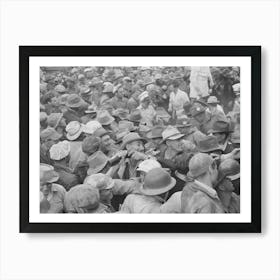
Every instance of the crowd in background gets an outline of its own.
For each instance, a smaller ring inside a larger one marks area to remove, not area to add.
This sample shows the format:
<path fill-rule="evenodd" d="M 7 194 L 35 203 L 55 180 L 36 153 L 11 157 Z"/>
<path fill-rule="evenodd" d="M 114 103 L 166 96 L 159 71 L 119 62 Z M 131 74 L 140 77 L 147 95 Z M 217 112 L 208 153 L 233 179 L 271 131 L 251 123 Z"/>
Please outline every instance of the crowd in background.
<path fill-rule="evenodd" d="M 40 72 L 40 213 L 240 213 L 240 67 L 41 67 Z"/>

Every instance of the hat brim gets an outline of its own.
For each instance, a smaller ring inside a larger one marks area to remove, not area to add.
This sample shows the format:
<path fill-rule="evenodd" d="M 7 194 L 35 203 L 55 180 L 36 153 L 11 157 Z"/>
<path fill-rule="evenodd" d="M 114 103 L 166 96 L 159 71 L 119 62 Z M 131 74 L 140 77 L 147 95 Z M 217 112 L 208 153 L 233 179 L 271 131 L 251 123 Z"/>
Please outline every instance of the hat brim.
<path fill-rule="evenodd" d="M 97 111 L 95 110 L 86 110 L 85 112 L 86 114 L 90 114 L 94 113 L 97 114 Z"/>
<path fill-rule="evenodd" d="M 164 139 L 165 140 L 176 140 L 181 138 L 185 136 L 186 135 L 180 133 L 175 135 L 174 135 Z"/>
<path fill-rule="evenodd" d="M 234 175 L 227 175 L 226 178 L 229 178 L 231 180 L 236 180 L 240 178 L 240 173 L 238 173 Z"/>
<path fill-rule="evenodd" d="M 152 135 L 152 133 L 150 130 L 146 135 L 147 138 L 151 139 L 162 138 L 162 135 Z"/>
<path fill-rule="evenodd" d="M 89 168 L 87 171 L 87 175 L 91 175 L 96 174 L 103 170 L 105 167 L 108 161 L 105 162 L 97 168 Z"/>
<path fill-rule="evenodd" d="M 144 141 L 142 142 L 147 143 L 147 140 L 145 138 L 141 137 L 133 139 L 132 139 L 126 142 L 121 145 L 121 149 L 123 149 L 127 146 L 126 145 L 134 141 Z"/>
<path fill-rule="evenodd" d="M 99 121 L 101 125 L 109 125 L 115 120 L 112 116 L 110 119 L 111 120 L 109 120 L 106 122 L 101 122 Z M 98 119 L 97 118 L 97 120 L 98 120 Z"/>
<path fill-rule="evenodd" d="M 46 138 L 46 140 L 54 140 L 55 141 L 60 139 L 63 135 L 58 133 L 58 132 L 54 133 L 53 132 L 52 136 Z"/>
<path fill-rule="evenodd" d="M 176 177 L 185 182 L 187 182 L 186 177 L 187 176 L 181 173 L 177 170 L 176 170 L 174 174 L 175 174 Z"/>
<path fill-rule="evenodd" d="M 71 108 L 77 108 L 82 106 L 86 103 L 81 100 L 77 103 L 75 104 L 69 104 L 69 102 L 66 102 L 66 106 L 70 107 Z"/>
<path fill-rule="evenodd" d="M 71 141 L 75 140 L 76 139 L 80 136 L 83 131 L 83 127 L 81 126 L 80 130 L 76 133 L 74 135 L 70 135 L 68 132 L 66 135 L 67 139 Z"/>
<path fill-rule="evenodd" d="M 171 180 L 170 184 L 163 188 L 153 190 L 151 189 L 145 189 L 143 184 L 142 186 L 141 184 L 140 191 L 141 193 L 145 195 L 150 196 L 159 195 L 165 193 L 173 188 L 176 184 L 176 179 L 175 179 L 172 177 L 171 176 Z"/>

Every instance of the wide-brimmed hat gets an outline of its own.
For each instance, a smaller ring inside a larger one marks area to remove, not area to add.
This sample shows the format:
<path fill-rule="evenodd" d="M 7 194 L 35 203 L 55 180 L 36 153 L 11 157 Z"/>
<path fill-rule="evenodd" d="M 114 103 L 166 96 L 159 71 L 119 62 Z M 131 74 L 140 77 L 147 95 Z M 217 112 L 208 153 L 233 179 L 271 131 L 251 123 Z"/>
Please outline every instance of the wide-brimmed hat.
<path fill-rule="evenodd" d="M 137 110 L 132 111 L 130 115 L 129 120 L 132 122 L 140 122 L 142 118 L 140 110 L 136 109 Z"/>
<path fill-rule="evenodd" d="M 240 131 L 238 130 L 236 130 L 232 133 L 231 134 L 230 139 L 233 144 L 240 144 Z"/>
<path fill-rule="evenodd" d="M 92 104 L 89 106 L 88 107 L 86 111 L 85 109 L 85 114 L 95 114 L 93 113 L 97 114 L 96 106 L 97 108 L 96 104 L 92 103 L 94 104 Z"/>
<path fill-rule="evenodd" d="M 102 126 L 98 121 L 94 120 L 87 122 L 83 127 L 83 132 L 88 134 L 92 134 L 98 129 L 102 127 Z"/>
<path fill-rule="evenodd" d="M 63 85 L 59 84 L 55 86 L 54 90 L 57 92 L 61 94 L 65 93 L 67 91 L 65 87 Z"/>
<path fill-rule="evenodd" d="M 197 153 L 190 159 L 189 164 L 189 171 L 187 174 L 188 177 L 194 178 L 194 179 L 207 172 L 212 164 L 214 160 L 211 156 L 205 153 Z"/>
<path fill-rule="evenodd" d="M 55 128 L 56 128 L 63 117 L 63 113 L 51 113 L 48 117 L 47 122 L 48 126 Z"/>
<path fill-rule="evenodd" d="M 218 170 L 220 174 L 220 176 L 224 176 L 230 179 L 231 180 L 235 180 L 240 178 L 240 166 L 238 162 L 236 160 L 232 159 L 227 159 L 223 161 L 220 163 Z"/>
<path fill-rule="evenodd" d="M 41 130 L 40 136 L 41 140 L 45 141 L 50 140 L 55 140 L 53 141 L 59 140 L 62 136 L 62 134 L 58 133 L 55 129 L 51 127 L 47 127 L 47 128 L 42 131 Z"/>
<path fill-rule="evenodd" d="M 40 112 L 40 122 L 45 122 L 48 118 L 48 116 L 46 112 Z"/>
<path fill-rule="evenodd" d="M 150 170 L 145 177 L 144 182 L 140 189 L 141 193 L 148 196 L 152 196 L 162 194 L 169 191 L 170 190 L 176 185 L 176 180 L 172 177 L 171 177 L 169 173 L 162 168 L 155 168 L 151 170 Z"/>
<path fill-rule="evenodd" d="M 77 121 L 72 121 L 66 126 L 66 130 L 67 134 L 66 135 L 67 139 L 72 141 L 76 139 L 80 136 L 83 131 L 83 125 Z"/>
<path fill-rule="evenodd" d="M 208 104 L 218 104 L 219 102 L 216 96 L 210 96 L 207 101 Z"/>
<path fill-rule="evenodd" d="M 144 138 L 140 137 L 140 135 L 139 134 L 135 132 L 130 132 L 132 133 L 129 133 L 123 138 L 123 142 L 121 146 L 121 149 L 124 149 L 125 148 L 127 144 L 131 143 L 131 142 L 140 140 L 141 141 L 146 142 L 148 141 Z"/>
<path fill-rule="evenodd" d="M 53 166 L 45 164 L 40 164 L 40 183 L 43 184 L 48 183 L 52 183 L 58 181 L 59 177 L 59 175 L 56 171 L 55 173 Z"/>
<path fill-rule="evenodd" d="M 109 135 L 111 132 L 107 130 L 102 127 L 98 128 L 94 133 L 95 138 L 96 137 L 100 137 L 100 138 L 104 136 L 105 135 Z"/>
<path fill-rule="evenodd" d="M 149 75 L 147 78 L 146 76 L 143 80 L 143 85 L 146 86 L 150 84 L 153 84 L 154 82 L 154 81 Z"/>
<path fill-rule="evenodd" d="M 100 78 L 96 77 L 95 77 L 89 82 L 89 86 L 91 87 L 103 84 L 103 82 Z"/>
<path fill-rule="evenodd" d="M 216 137 L 209 135 L 210 136 L 206 136 L 199 140 L 197 144 L 197 149 L 198 147 L 199 152 L 206 153 L 213 152 L 211 151 L 221 150 L 221 149 L 216 138 Z"/>
<path fill-rule="evenodd" d="M 126 130 L 131 131 L 129 132 L 134 131 L 138 128 L 134 126 L 133 122 L 126 120 L 122 120 L 120 121 L 119 121 L 118 125 L 118 129 L 120 132 Z"/>
<path fill-rule="evenodd" d="M 197 104 L 195 104 L 195 105 L 191 107 L 190 112 L 191 116 L 194 117 L 195 117 L 200 114 L 204 112 L 205 112 L 206 108 L 204 106 Z"/>
<path fill-rule="evenodd" d="M 149 99 L 149 95 L 148 91 L 145 91 L 141 93 L 138 97 L 139 101 L 142 102 L 146 99 Z"/>
<path fill-rule="evenodd" d="M 69 155 L 70 151 L 70 143 L 66 140 L 59 142 L 56 144 L 52 145 L 52 146 L 49 151 L 50 153 L 50 157 L 52 160 L 56 160 L 58 161 L 62 159 L 63 159 Z"/>
<path fill-rule="evenodd" d="M 146 137 L 150 139 L 161 138 L 162 138 L 162 132 L 164 131 L 165 127 L 161 126 L 157 126 L 153 127 L 147 134 Z"/>
<path fill-rule="evenodd" d="M 89 165 L 89 170 L 88 168 L 87 174 L 90 175 L 98 173 L 105 167 L 109 160 L 109 158 L 101 151 L 97 151 L 89 157 L 87 161 Z"/>
<path fill-rule="evenodd" d="M 88 184 L 92 186 L 92 187 L 96 187 L 99 191 L 106 189 L 104 190 L 112 189 L 114 186 L 114 181 L 111 177 L 107 175 L 102 173 L 97 173 L 99 174 L 93 174 L 86 177 L 84 181 L 84 184 Z"/>
<path fill-rule="evenodd" d="M 189 118 L 185 117 L 180 117 L 182 118 L 178 118 L 176 122 L 176 126 L 177 128 L 180 127 L 178 128 L 191 127 L 192 125 L 192 123 L 191 123 Z"/>
<path fill-rule="evenodd" d="M 97 113 L 97 121 L 102 125 L 108 125 L 110 124 L 115 120 L 110 114 L 107 110 L 102 110 Z"/>
<path fill-rule="evenodd" d="M 82 151 L 87 154 L 92 154 L 96 152 L 99 148 L 101 142 L 99 137 L 96 137 L 91 135 L 85 138 L 82 143 Z"/>
<path fill-rule="evenodd" d="M 113 93 L 114 89 L 114 87 L 112 83 L 108 82 L 104 82 L 103 84 L 103 88 L 102 93 Z"/>
<path fill-rule="evenodd" d="M 112 115 L 121 119 L 121 120 L 125 120 L 128 119 L 129 114 L 129 110 L 127 109 L 119 108 L 115 110 L 114 110 L 112 114 L 114 114 Z"/>
<path fill-rule="evenodd" d="M 83 87 L 82 89 L 81 87 L 80 94 L 83 98 L 84 97 L 92 95 L 92 92 L 90 88 L 88 87 Z"/>
<path fill-rule="evenodd" d="M 82 100 L 82 98 L 77 94 L 69 94 L 68 98 L 67 99 L 66 105 L 71 108 L 76 108 L 80 107 L 86 103 Z"/>
<path fill-rule="evenodd" d="M 172 126 L 167 126 L 167 127 L 162 133 L 162 135 L 163 141 L 168 140 L 176 140 L 181 138 L 185 135 L 181 133 L 180 133 L 178 129 L 176 127 Z"/>
<path fill-rule="evenodd" d="M 60 95 L 58 99 L 58 100 L 61 105 L 65 105 L 67 102 L 69 94 L 67 93 Z"/>
<path fill-rule="evenodd" d="M 153 159 L 148 159 L 143 161 L 142 161 L 139 165 L 137 169 L 137 171 L 142 171 L 146 173 L 147 173 L 151 170 L 155 168 L 160 168 L 162 167 L 160 163 L 157 160 Z"/>
<path fill-rule="evenodd" d="M 230 128 L 230 123 L 225 121 L 219 120 L 215 122 L 214 122 L 212 127 L 213 128 L 209 129 L 208 133 L 229 133 L 233 131 L 231 127 Z"/>

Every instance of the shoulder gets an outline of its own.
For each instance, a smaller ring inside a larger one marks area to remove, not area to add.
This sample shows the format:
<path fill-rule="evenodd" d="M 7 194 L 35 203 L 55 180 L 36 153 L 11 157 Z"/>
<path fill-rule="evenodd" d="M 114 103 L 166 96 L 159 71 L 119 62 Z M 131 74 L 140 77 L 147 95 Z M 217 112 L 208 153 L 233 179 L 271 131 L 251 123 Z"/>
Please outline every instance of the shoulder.
<path fill-rule="evenodd" d="M 66 193 L 66 189 L 61 185 L 53 183 L 52 185 L 52 189 L 55 193 L 56 192 L 60 193 L 64 195 Z"/>

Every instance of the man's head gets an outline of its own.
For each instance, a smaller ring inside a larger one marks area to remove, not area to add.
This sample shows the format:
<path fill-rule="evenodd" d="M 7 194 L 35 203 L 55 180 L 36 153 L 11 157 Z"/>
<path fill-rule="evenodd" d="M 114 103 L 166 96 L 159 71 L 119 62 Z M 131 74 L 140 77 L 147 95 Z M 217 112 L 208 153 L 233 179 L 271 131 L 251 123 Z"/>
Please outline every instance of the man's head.
<path fill-rule="evenodd" d="M 218 172 L 216 163 L 213 158 L 209 155 L 204 153 L 196 153 L 191 159 L 189 163 L 189 169 L 188 176 L 192 177 L 193 179 L 197 179 L 199 182 L 201 178 L 202 179 L 207 178 L 208 181 L 214 186 L 218 178 Z"/>
<path fill-rule="evenodd" d="M 205 107 L 203 107 L 203 106 L 199 104 L 195 104 L 190 110 L 190 113 L 192 117 L 200 123 L 202 123 L 205 119 L 206 115 L 205 111 Z"/>
<path fill-rule="evenodd" d="M 129 133 L 123 138 L 123 142 L 122 147 L 123 148 L 127 149 L 128 153 L 128 154 L 132 154 L 132 153 L 137 151 L 138 152 L 143 152 L 144 150 L 144 145 L 143 141 L 145 141 L 144 139 L 140 137 L 138 133 L 132 132 L 130 133 Z"/>

